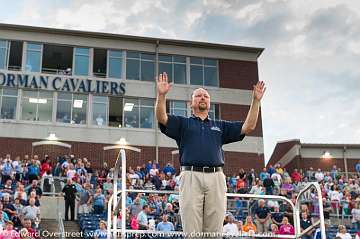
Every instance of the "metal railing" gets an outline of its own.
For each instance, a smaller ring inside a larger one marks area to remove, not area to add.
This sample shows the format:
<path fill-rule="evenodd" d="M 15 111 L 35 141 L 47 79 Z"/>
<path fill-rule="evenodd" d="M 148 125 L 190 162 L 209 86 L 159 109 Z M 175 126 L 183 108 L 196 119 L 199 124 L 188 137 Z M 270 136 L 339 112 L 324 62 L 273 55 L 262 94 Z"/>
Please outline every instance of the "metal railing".
<path fill-rule="evenodd" d="M 58 227 L 59 234 L 59 238 L 61 239 L 65 239 L 65 232 L 64 225 L 62 217 L 62 215 L 60 212 L 58 215 L 58 221 L 59 229 Z"/>
<path fill-rule="evenodd" d="M 114 175 L 114 181 L 117 182 L 119 168 L 121 163 L 122 172 L 121 181 L 121 190 L 119 193 L 121 197 L 121 207 L 118 203 L 118 195 L 117 184 L 114 182 L 114 189 L 113 193 L 108 202 L 107 234 L 107 238 L 110 239 L 112 233 L 113 238 L 117 238 L 118 233 L 120 230 L 122 238 L 126 238 L 127 233 L 135 234 L 133 233 L 151 234 L 162 233 L 162 235 L 167 234 L 186 235 L 182 232 L 159 232 L 147 230 L 130 230 L 126 228 L 126 193 L 129 192 L 148 193 L 165 194 L 178 194 L 178 192 L 161 190 L 162 191 L 152 190 L 148 190 L 126 189 L 126 156 L 124 147 L 119 147 L 120 149 L 115 165 Z M 254 234 L 250 236 L 253 237 L 291 238 L 298 238 L 305 233 L 301 232 L 300 221 L 300 197 L 304 195 L 309 189 L 314 188 L 317 192 L 320 214 L 320 222 L 312 225 L 314 227 L 320 224 L 321 232 L 321 239 L 326 239 L 324 218 L 323 211 L 321 190 L 319 184 L 314 182 L 311 182 L 302 189 L 297 197 L 295 205 L 291 200 L 285 197 L 273 195 L 258 195 L 248 194 L 226 193 L 226 197 L 235 197 L 257 199 L 272 199 L 285 201 L 293 208 L 293 218 L 295 231 L 295 235 L 260 235 Z M 121 209 L 121 226 L 119 231 L 117 224 L 118 210 Z"/>

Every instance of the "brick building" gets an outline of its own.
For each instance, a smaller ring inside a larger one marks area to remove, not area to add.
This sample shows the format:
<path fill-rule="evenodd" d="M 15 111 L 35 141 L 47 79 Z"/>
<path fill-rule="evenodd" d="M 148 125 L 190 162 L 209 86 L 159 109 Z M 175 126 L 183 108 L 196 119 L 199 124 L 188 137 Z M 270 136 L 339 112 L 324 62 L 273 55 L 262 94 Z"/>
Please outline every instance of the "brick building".
<path fill-rule="evenodd" d="M 309 169 L 311 166 L 315 171 L 319 168 L 324 171 L 330 171 L 334 164 L 344 172 L 356 172 L 355 166 L 360 160 L 360 144 L 325 144 L 303 143 L 296 139 L 278 142 L 276 145 L 269 161 L 266 165 L 272 165 L 279 163 L 291 172 L 294 168 L 303 169 Z"/>
<path fill-rule="evenodd" d="M 0 24 L 0 157 L 9 152 L 12 156 L 30 154 L 48 154 L 53 158 L 58 155 L 71 153 L 77 156 L 89 158 L 96 167 L 101 167 L 103 161 L 112 165 L 117 155 L 116 151 L 103 151 L 104 146 L 113 145 L 123 137 L 131 145 L 142 149 L 141 153 L 128 152 L 128 165 L 139 165 L 151 160 L 157 161 L 162 165 L 171 159 L 176 166 L 180 165 L 176 154 L 172 156 L 171 151 L 177 150 L 175 142 L 159 132 L 154 115 L 154 104 L 156 96 L 155 77 L 158 73 L 166 71 L 175 85 L 168 96 L 168 112 L 186 116 L 191 113 L 187 103 L 193 90 L 200 86 L 207 88 L 212 100 L 210 117 L 227 120 L 244 120 L 250 106 L 253 86 L 258 80 L 258 58 L 262 52 L 263 48 L 256 48 L 187 41 L 152 38 L 37 27 Z M 260 169 L 264 164 L 261 114 L 255 131 L 241 142 L 224 146 L 226 164 L 225 173 L 236 173 L 241 168 L 253 168 Z M 71 150 L 57 146 L 44 146 L 32 147 L 33 142 L 46 139 L 50 134 L 55 134 L 59 141 L 72 145 Z"/>

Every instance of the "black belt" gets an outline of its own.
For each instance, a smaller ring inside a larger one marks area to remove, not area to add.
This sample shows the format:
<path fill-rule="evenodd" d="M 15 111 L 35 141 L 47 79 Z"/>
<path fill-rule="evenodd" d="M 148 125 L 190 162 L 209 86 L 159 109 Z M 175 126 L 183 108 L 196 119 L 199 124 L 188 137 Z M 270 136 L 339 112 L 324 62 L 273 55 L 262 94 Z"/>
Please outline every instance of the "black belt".
<path fill-rule="evenodd" d="M 212 173 L 216 172 L 223 171 L 223 167 L 206 167 L 208 166 L 204 167 L 190 166 L 181 166 L 181 170 L 184 171 L 192 171 L 208 173 Z"/>

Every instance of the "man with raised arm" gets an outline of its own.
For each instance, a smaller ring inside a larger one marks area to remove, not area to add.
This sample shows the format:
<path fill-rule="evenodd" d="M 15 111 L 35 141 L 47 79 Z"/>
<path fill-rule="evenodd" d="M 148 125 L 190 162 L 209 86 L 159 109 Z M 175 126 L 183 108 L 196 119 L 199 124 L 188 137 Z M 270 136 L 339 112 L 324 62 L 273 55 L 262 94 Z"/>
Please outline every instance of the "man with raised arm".
<path fill-rule="evenodd" d="M 171 88 L 172 84 L 168 82 L 168 75 L 165 73 L 159 75 L 157 82 L 156 116 L 162 133 L 175 140 L 178 145 L 181 169 L 179 190 L 180 194 L 179 202 L 183 228 L 184 233 L 188 236 L 195 235 L 194 232 L 199 233 L 222 233 L 223 221 L 226 209 L 226 178 L 223 172 L 224 160 L 222 145 L 242 140 L 245 136 L 255 129 L 257 122 L 259 112 L 260 102 L 266 89 L 264 83 L 260 81 L 254 86 L 251 106 L 245 121 L 229 121 L 210 119 L 208 115 L 210 107 L 210 94 L 203 88 L 195 89 L 192 94 L 190 107 L 192 111 L 192 117 L 186 117 L 166 114 L 166 95 Z"/>

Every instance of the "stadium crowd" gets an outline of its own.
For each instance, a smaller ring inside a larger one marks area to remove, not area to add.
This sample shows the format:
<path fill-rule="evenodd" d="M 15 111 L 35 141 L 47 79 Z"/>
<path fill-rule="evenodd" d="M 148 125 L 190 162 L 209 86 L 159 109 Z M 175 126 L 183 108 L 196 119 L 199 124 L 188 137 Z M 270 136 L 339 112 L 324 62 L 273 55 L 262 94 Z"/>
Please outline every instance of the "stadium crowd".
<path fill-rule="evenodd" d="M 101 215 L 106 218 L 108 200 L 112 194 L 114 170 L 105 163 L 101 169 L 94 169 L 87 158 L 78 158 L 73 155 L 60 156 L 52 161 L 47 155 L 40 159 L 37 155 L 12 158 L 9 154 L 4 157 L 0 157 L 0 171 L 1 175 L 0 196 L 0 238 L 21 238 L 23 234 L 29 238 L 38 238 L 37 234 L 38 226 L 41 220 L 40 207 L 40 200 L 43 192 L 51 192 L 55 176 L 65 180 L 62 191 L 65 201 L 65 220 L 75 220 L 75 204 L 77 204 L 78 219 L 85 215 Z M 227 175 L 228 192 L 245 194 L 274 195 L 284 196 L 295 202 L 299 192 L 308 182 L 317 181 L 320 185 L 323 197 L 324 215 L 329 225 L 330 219 L 339 221 L 344 217 L 350 219 L 351 223 L 346 226 L 339 225 L 335 236 L 343 239 L 360 237 L 360 180 L 359 173 L 346 178 L 345 174 L 334 165 L 333 169 L 329 172 L 324 172 L 320 169 L 295 169 L 289 172 L 279 164 L 274 166 L 270 165 L 259 172 L 252 170 L 247 171 L 240 169 L 238 174 Z M 242 198 L 229 198 L 228 211 L 224 220 L 224 233 L 230 235 L 260 233 L 269 233 L 285 235 L 294 235 L 292 208 L 287 203 L 274 200 L 246 200 Z M 176 231 L 181 230 L 181 219 L 179 215 L 179 205 L 177 193 L 171 194 L 164 194 L 160 192 L 148 194 L 132 192 L 127 195 L 127 214 L 126 223 L 128 228 L 141 230 Z M 127 168 L 127 188 L 132 189 L 159 190 L 168 190 L 176 192 L 179 186 L 179 174 L 170 162 L 163 166 L 149 161 L 147 164 Z M 317 195 L 313 191 L 302 197 L 301 214 L 301 229 L 305 231 L 319 216 L 319 211 Z M 106 238 L 106 222 L 99 221 L 93 238 Z M 320 238 L 319 230 L 312 229 L 302 239 Z M 121 225 L 121 216 L 119 212 L 117 224 Z M 116 185 L 121 188 L 120 180 Z M 360 163 L 355 169 L 360 170 Z M 23 232 L 18 234 L 13 232 Z"/>

